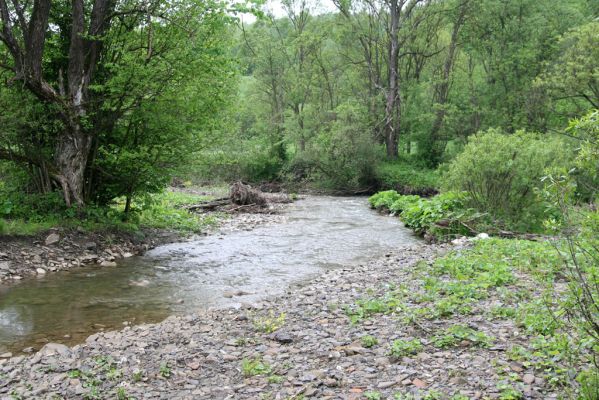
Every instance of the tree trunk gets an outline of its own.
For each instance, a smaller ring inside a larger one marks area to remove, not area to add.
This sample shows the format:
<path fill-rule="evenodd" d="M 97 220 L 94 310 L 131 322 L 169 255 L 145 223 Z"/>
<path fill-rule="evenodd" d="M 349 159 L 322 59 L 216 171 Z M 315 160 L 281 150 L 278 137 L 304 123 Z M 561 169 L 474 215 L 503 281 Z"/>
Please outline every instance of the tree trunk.
<path fill-rule="evenodd" d="M 384 133 L 385 139 L 386 151 L 388 158 L 393 159 L 398 158 L 398 148 L 399 140 L 398 140 L 400 124 L 400 109 L 399 72 L 399 62 L 398 58 L 399 54 L 399 22 L 401 10 L 398 4 L 397 0 L 392 0 L 390 4 L 390 12 L 391 24 L 389 48 L 389 64 L 388 89 L 386 99 Z"/>
<path fill-rule="evenodd" d="M 90 136 L 82 132 L 80 128 L 76 128 L 74 132 L 65 133 L 59 138 L 55 155 L 55 162 L 58 170 L 55 178 L 59 181 L 63 190 L 63 195 L 67 206 L 76 205 L 81 208 L 84 204 L 85 171 L 92 141 Z"/>

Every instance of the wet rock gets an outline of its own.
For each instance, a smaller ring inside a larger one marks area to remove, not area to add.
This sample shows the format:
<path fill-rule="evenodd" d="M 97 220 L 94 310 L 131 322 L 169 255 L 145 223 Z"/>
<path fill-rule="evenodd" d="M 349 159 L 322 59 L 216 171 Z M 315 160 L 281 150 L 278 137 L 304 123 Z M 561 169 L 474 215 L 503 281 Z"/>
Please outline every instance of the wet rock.
<path fill-rule="evenodd" d="M 116 267 L 117 265 L 117 263 L 113 261 L 102 261 L 100 264 L 101 267 Z"/>
<path fill-rule="evenodd" d="M 39 275 L 44 275 L 46 274 L 46 270 L 42 268 L 36 268 L 36 273 Z"/>

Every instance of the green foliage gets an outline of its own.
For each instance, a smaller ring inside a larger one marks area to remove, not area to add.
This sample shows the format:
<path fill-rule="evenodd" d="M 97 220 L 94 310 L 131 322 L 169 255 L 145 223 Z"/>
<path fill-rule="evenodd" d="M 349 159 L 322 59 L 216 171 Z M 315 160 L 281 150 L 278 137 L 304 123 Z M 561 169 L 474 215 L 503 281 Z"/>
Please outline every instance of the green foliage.
<path fill-rule="evenodd" d="M 596 20 L 575 28 L 564 34 L 558 42 L 558 52 L 547 64 L 545 70 L 535 82 L 536 86 L 547 91 L 556 103 L 555 109 L 568 117 L 581 114 L 582 111 L 599 108 L 599 93 L 597 89 L 599 82 L 599 68 L 596 61 L 599 57 L 599 24 Z"/>
<path fill-rule="evenodd" d="M 482 215 L 465 208 L 464 204 L 467 197 L 463 193 L 449 192 L 438 195 L 429 199 L 411 195 L 399 195 L 395 190 L 379 192 L 368 199 L 372 208 L 387 210 L 392 213 L 399 216 L 406 226 L 421 235 L 428 234 L 441 238 L 457 234 L 470 234 L 469 224 L 481 218 Z"/>
<path fill-rule="evenodd" d="M 519 230 L 539 230 L 542 226 L 541 222 L 547 216 L 548 204 L 543 202 L 537 192 L 542 186 L 541 180 L 547 169 L 560 166 L 567 166 L 571 162 L 572 154 L 567 143 L 560 139 L 550 135 L 539 135 L 521 131 L 511 135 L 504 134 L 497 130 L 489 130 L 470 139 L 463 152 L 452 162 L 444 179 L 444 184 L 448 189 L 466 191 L 468 195 L 464 200 L 464 205 L 485 213 L 501 221 L 507 226 Z"/>
<path fill-rule="evenodd" d="M 428 232 L 441 235 L 451 233 L 468 232 L 460 223 L 459 220 L 463 215 L 465 197 L 462 193 L 448 192 L 436 196 L 430 199 L 420 199 L 418 202 L 412 203 L 401 213 L 400 217 L 407 227 L 413 229 L 416 233 L 421 234 Z M 441 226 L 437 224 L 442 221 L 446 221 L 446 226 Z"/>
<path fill-rule="evenodd" d="M 172 373 L 172 370 L 168 364 L 169 363 L 163 363 L 160 365 L 159 372 L 160 376 L 167 379 L 171 377 Z"/>
<path fill-rule="evenodd" d="M 423 347 L 421 342 L 419 339 L 415 339 L 407 340 L 397 339 L 392 342 L 390 348 L 390 355 L 398 358 L 411 355 L 416 354 L 421 351 Z"/>
<path fill-rule="evenodd" d="M 251 360 L 244 358 L 241 365 L 243 377 L 248 377 L 260 375 L 269 375 L 273 369 L 267 363 L 263 362 L 260 358 L 256 358 Z"/>
<path fill-rule="evenodd" d="M 419 168 L 408 162 L 386 162 L 380 164 L 377 168 L 376 173 L 380 188 L 387 189 L 392 189 L 399 190 L 403 192 L 430 193 L 439 187 L 439 178 L 438 173 L 434 170 Z"/>
<path fill-rule="evenodd" d="M 345 313 L 353 324 L 360 322 L 364 319 L 376 314 L 385 314 L 392 313 L 402 306 L 402 302 L 396 295 L 394 292 L 388 292 L 380 297 L 370 297 L 358 299 L 355 304 L 345 307 Z"/>
<path fill-rule="evenodd" d="M 577 380 L 580 385 L 580 400 L 599 400 L 599 371 L 596 367 L 595 369 L 583 371 L 578 375 Z"/>
<path fill-rule="evenodd" d="M 318 132 L 309 145 L 311 149 L 304 151 L 300 150 L 296 156 L 312 166 L 311 179 L 315 180 L 324 186 L 339 189 L 348 190 L 372 187 L 375 185 L 375 168 L 378 159 L 376 150 L 366 124 L 366 110 L 354 102 L 348 102 L 340 105 L 333 111 L 334 119 L 327 127 Z"/>
<path fill-rule="evenodd" d="M 520 400 L 524 398 L 524 396 L 521 391 L 520 391 L 512 386 L 507 384 L 502 384 L 504 385 L 498 385 L 498 389 L 500 390 L 499 397 L 500 400 Z"/>
<path fill-rule="evenodd" d="M 464 325 L 453 325 L 441 333 L 434 336 L 433 343 L 437 348 L 445 348 L 454 346 L 460 343 L 466 342 L 478 347 L 488 347 L 493 339 L 493 338 L 480 331 L 474 329 Z"/>
<path fill-rule="evenodd" d="M 260 332 L 268 333 L 272 333 L 284 326 L 286 318 L 286 314 L 284 313 L 277 315 L 272 311 L 266 316 L 256 317 L 252 321 L 255 329 Z"/>
<path fill-rule="evenodd" d="M 368 400 L 380 400 L 383 398 L 381 393 L 376 391 L 370 391 L 364 393 L 364 398 Z"/>
<path fill-rule="evenodd" d="M 362 346 L 366 348 L 370 348 L 375 346 L 379 343 L 377 338 L 373 336 L 369 335 L 365 335 L 360 338 L 360 339 Z"/>
<path fill-rule="evenodd" d="M 399 195 L 395 190 L 389 190 L 387 191 L 382 191 L 375 194 L 371 196 L 368 200 L 372 208 L 379 209 L 385 209 L 389 210 L 392 204 L 404 196 Z"/>

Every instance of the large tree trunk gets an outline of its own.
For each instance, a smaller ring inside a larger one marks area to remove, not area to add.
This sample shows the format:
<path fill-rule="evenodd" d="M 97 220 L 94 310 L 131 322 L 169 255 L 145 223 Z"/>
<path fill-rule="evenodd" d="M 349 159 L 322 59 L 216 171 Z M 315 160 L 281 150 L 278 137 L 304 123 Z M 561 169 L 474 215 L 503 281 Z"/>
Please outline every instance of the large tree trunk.
<path fill-rule="evenodd" d="M 85 172 L 92 141 L 90 136 L 83 133 L 79 127 L 73 132 L 65 133 L 59 138 L 55 155 L 55 162 L 58 170 L 56 176 L 62 187 L 64 199 L 67 206 L 76 205 L 81 208 L 84 204 Z"/>

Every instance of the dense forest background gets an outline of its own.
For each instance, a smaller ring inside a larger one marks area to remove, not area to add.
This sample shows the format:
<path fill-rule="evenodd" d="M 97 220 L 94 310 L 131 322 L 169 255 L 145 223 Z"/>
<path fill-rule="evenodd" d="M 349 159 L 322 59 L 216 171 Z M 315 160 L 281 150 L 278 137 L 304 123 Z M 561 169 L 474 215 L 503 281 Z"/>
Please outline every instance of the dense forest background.
<path fill-rule="evenodd" d="M 508 135 L 521 130 L 543 134 L 542 145 L 551 146 L 572 120 L 599 106 L 598 58 L 599 4 L 591 0 L 556 2 L 548 0 L 442 0 L 335 1 L 335 12 L 314 15 L 314 5 L 305 0 L 283 0 L 286 17 L 274 18 L 247 4 L 233 6 L 218 2 L 115 2 L 98 0 L 92 3 L 35 1 L 31 3 L 1 2 L 0 71 L 0 151 L 4 214 L 18 213 L 19 193 L 40 194 L 55 207 L 107 204 L 124 196 L 129 211 L 133 198 L 161 190 L 175 177 L 197 181 L 234 180 L 291 182 L 349 193 L 396 187 L 404 192 L 429 193 L 440 187 L 439 174 L 476 133 L 492 129 Z M 244 24 L 235 16 L 252 10 L 259 17 L 255 23 Z"/>

